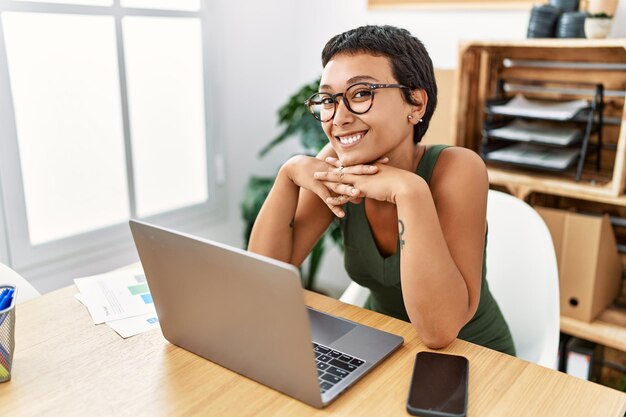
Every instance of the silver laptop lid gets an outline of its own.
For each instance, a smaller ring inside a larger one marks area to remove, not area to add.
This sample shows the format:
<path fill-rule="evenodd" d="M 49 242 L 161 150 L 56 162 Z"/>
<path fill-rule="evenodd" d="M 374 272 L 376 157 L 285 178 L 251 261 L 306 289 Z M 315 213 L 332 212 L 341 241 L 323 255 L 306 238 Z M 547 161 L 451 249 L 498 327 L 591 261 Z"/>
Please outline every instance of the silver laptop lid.
<path fill-rule="evenodd" d="M 215 242 L 132 220 L 130 226 L 157 312 L 163 334 L 168 341 L 194 353 L 315 407 L 322 407 L 322 402 L 312 348 L 310 327 L 298 270 L 291 265 Z"/>

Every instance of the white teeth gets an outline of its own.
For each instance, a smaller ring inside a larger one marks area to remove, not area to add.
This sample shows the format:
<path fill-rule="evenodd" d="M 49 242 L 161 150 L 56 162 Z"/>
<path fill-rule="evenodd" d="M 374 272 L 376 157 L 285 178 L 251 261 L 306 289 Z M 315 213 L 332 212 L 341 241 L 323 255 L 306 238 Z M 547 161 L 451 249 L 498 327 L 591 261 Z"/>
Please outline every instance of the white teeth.
<path fill-rule="evenodd" d="M 343 144 L 351 144 L 359 140 L 364 136 L 362 135 L 364 134 L 360 133 L 358 134 L 357 134 L 350 136 L 339 137 L 340 142 Z"/>

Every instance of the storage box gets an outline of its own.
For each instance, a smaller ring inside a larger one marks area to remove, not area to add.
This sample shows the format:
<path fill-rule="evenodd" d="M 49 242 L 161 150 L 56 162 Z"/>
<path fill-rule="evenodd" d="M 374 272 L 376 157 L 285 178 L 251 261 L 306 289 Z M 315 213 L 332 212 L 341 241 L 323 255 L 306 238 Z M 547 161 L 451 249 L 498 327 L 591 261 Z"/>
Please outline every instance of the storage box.
<path fill-rule="evenodd" d="M 535 207 L 546 223 L 551 233 L 558 261 L 560 289 L 560 310 L 562 315 L 590 323 L 619 295 L 622 273 L 622 268 L 609 218 L 607 215 L 601 216 L 584 215 L 551 208 Z"/>

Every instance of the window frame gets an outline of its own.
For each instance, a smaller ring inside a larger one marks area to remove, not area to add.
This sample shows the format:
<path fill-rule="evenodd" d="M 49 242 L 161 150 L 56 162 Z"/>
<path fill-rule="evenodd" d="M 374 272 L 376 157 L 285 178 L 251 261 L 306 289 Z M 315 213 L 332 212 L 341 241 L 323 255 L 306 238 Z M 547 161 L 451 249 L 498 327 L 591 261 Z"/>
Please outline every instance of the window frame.
<path fill-rule="evenodd" d="M 61 275 L 72 278 L 72 271 L 79 273 L 96 273 L 99 267 L 110 268 L 136 260 L 136 254 L 127 223 L 118 224 L 34 246 L 30 242 L 14 108 L 8 68 L 8 63 L 3 24 L 0 18 L 0 90 L 8 92 L 0 96 L 0 183 L 0 261 L 7 264 L 35 282 L 43 280 L 42 287 L 53 288 Z M 0 0 L 0 14 L 6 12 L 94 15 L 114 17 L 124 143 L 129 201 L 130 218 L 137 218 L 136 209 L 127 85 L 122 27 L 122 19 L 127 16 L 186 18 L 198 18 L 201 24 L 202 68 L 204 88 L 204 118 L 208 195 L 208 201 L 140 219 L 189 232 L 196 232 L 225 218 L 225 206 L 224 173 L 216 173 L 216 168 L 222 168 L 216 159 L 223 159 L 221 149 L 215 130 L 216 107 L 211 98 L 216 90 L 212 82 L 215 76 L 209 51 L 214 49 L 214 38 L 211 32 L 210 0 L 201 0 L 199 11 L 186 11 L 121 7 L 120 0 L 114 0 L 112 6 L 94 6 Z"/>

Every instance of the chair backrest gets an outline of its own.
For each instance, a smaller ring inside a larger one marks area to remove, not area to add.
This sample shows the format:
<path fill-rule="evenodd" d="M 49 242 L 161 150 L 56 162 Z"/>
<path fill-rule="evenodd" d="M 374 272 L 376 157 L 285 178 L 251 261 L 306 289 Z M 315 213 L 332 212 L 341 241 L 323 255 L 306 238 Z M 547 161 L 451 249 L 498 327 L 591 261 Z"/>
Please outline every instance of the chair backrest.
<path fill-rule="evenodd" d="M 17 294 L 16 303 L 21 303 L 40 296 L 40 294 L 28 281 L 6 265 L 0 263 L 0 285 L 9 284 L 17 287 Z"/>
<path fill-rule="evenodd" d="M 556 370 L 560 323 L 558 267 L 554 248 L 549 230 L 540 216 L 533 208 L 521 200 L 505 193 L 490 190 L 488 196 L 487 220 L 488 224 L 487 263 L 487 278 L 490 289 L 509 325 L 516 348 L 518 357 Z"/>

